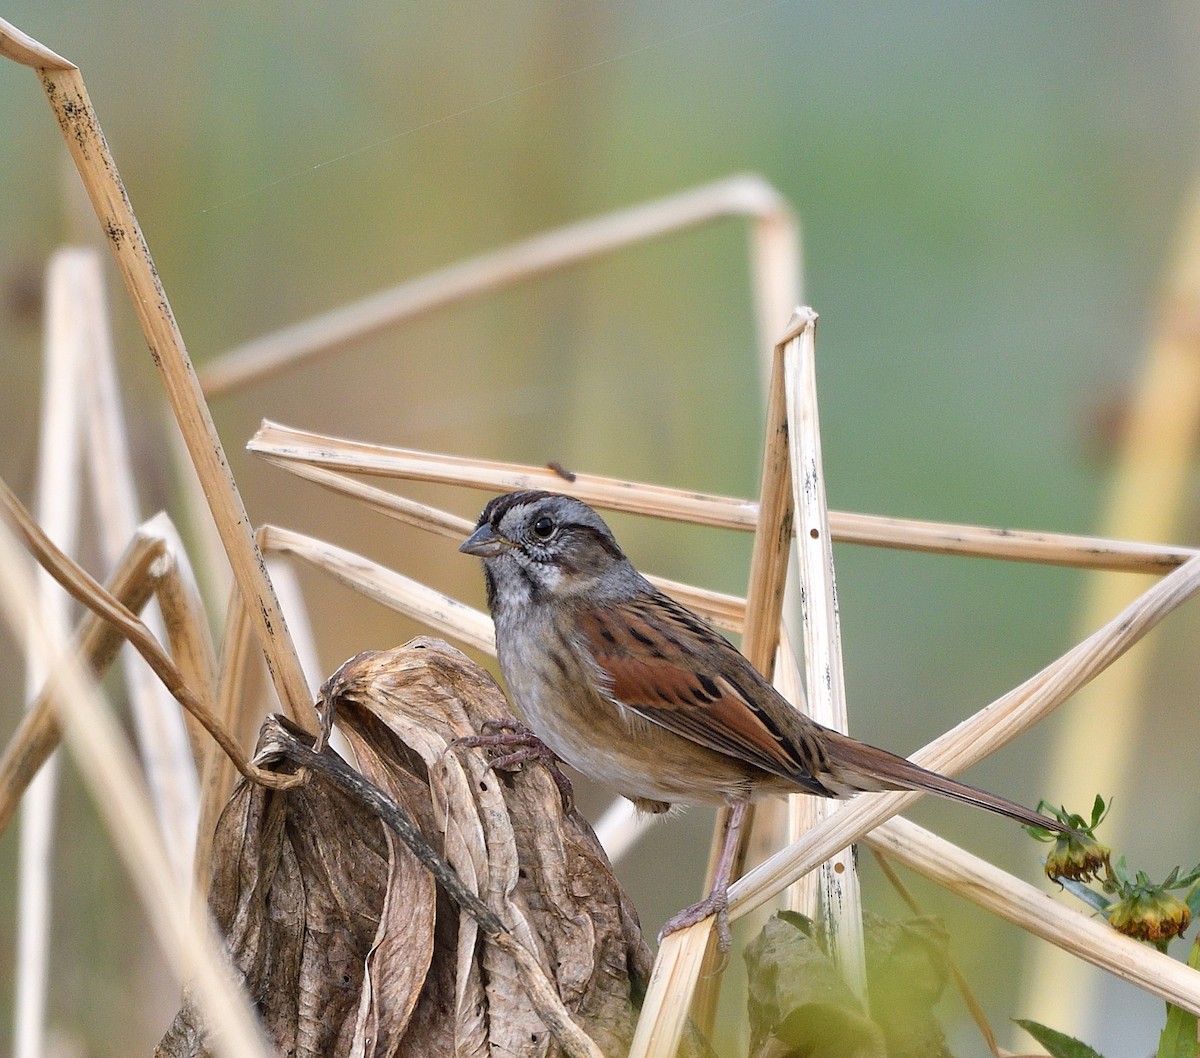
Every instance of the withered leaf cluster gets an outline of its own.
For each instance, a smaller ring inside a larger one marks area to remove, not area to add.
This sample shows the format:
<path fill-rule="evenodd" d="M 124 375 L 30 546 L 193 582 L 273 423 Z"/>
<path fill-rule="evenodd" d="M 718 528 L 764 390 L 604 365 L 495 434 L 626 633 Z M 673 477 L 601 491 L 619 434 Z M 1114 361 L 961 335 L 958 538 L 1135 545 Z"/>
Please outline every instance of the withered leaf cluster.
<path fill-rule="evenodd" d="M 318 776 L 293 790 L 274 791 L 244 782 L 236 788 L 220 820 L 214 844 L 209 907 L 277 1052 L 297 1056 L 414 1056 L 542 1056 L 562 1053 L 531 1002 L 518 964 L 449 899 L 422 862 L 360 802 Z M 488 768 L 488 750 L 454 744 L 508 713 L 504 696 L 486 673 L 441 641 L 423 638 L 395 650 L 363 653 L 343 665 L 322 690 L 355 754 L 361 774 L 392 797 L 454 871 L 540 963 L 573 1018 L 608 1057 L 627 1052 L 651 958 L 634 913 L 588 823 L 567 807 L 547 768 L 536 762 L 507 773 Z M 212 1054 L 199 1012 L 187 1001 L 155 1052 L 163 1058 Z M 284 767 L 285 745 L 296 738 L 275 717 L 264 726 L 256 762 Z"/>
<path fill-rule="evenodd" d="M 816 926 L 804 916 L 783 911 L 771 919 L 745 952 L 749 976 L 750 1058 L 951 1058 L 943 1032 L 932 1011 L 950 975 L 948 936 L 938 919 L 925 917 L 899 922 L 864 913 L 870 1017 L 865 1013 L 828 954 Z"/>

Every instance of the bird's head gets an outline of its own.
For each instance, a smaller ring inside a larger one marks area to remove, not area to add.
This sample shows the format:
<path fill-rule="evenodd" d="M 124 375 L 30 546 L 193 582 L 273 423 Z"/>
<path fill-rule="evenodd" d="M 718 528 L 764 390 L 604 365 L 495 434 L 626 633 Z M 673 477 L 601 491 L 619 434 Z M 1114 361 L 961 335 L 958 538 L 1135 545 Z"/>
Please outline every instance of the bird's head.
<path fill-rule="evenodd" d="M 521 491 L 498 496 L 486 505 L 474 531 L 458 550 L 482 558 L 487 579 L 488 603 L 493 615 L 501 608 L 569 599 L 587 592 L 591 598 L 604 598 L 611 592 L 627 590 L 636 575 L 603 519 L 589 505 L 568 496 L 542 491 Z"/>

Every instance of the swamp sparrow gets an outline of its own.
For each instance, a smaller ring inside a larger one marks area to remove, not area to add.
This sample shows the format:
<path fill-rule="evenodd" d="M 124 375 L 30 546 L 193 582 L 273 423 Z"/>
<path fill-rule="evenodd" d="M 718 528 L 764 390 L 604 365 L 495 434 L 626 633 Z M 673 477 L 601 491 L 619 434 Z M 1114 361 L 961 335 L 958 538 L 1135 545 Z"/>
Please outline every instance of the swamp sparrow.
<path fill-rule="evenodd" d="M 1041 828 L 1063 830 L 1059 823 L 1008 800 L 971 787 L 818 724 L 791 706 L 724 637 L 687 609 L 656 589 L 630 564 L 603 520 L 588 505 L 567 496 L 541 491 L 519 491 L 490 500 L 460 551 L 483 558 L 489 609 L 494 620 L 499 663 L 514 704 L 529 728 L 554 754 L 588 776 L 615 789 L 645 811 L 662 812 L 674 803 L 729 805 L 732 813 L 712 894 L 667 922 L 666 933 L 716 913 L 723 948 L 729 945 L 724 912 L 731 864 L 746 804 L 762 795 L 801 792 L 842 799 L 863 791 L 920 790 L 972 804 Z"/>

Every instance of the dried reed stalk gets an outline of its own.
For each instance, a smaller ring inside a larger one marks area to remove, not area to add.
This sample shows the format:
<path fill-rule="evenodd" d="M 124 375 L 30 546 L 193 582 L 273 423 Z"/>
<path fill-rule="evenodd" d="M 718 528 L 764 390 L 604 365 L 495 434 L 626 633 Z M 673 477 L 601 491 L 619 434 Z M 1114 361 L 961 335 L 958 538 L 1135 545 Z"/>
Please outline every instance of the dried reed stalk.
<path fill-rule="evenodd" d="M 815 312 L 799 309 L 783 342 L 789 431 L 793 448 L 790 470 L 796 515 L 795 526 L 804 604 L 801 608 L 806 688 L 810 715 L 818 722 L 846 734 L 849 727 L 832 548 L 821 446 L 816 383 Z M 820 866 L 820 916 L 829 937 L 830 951 L 844 980 L 868 1010 L 865 951 L 860 888 L 853 848 L 848 846 Z M 813 807 L 818 822 L 836 810 L 835 802 L 819 799 Z"/>
<path fill-rule="evenodd" d="M 431 628 L 468 646 L 495 656 L 495 643 L 491 620 L 484 614 L 416 581 L 390 570 L 354 553 L 300 533 L 269 525 L 259 528 L 259 539 L 265 552 L 290 554 L 327 572 L 338 580 L 387 606 L 423 622 Z"/>
<path fill-rule="evenodd" d="M 789 557 L 792 545 L 794 508 L 789 473 L 791 458 L 783 341 L 774 347 L 767 391 L 765 435 L 758 516 L 748 583 L 742 650 L 753 665 L 770 680 L 779 638 Z M 694 1019 L 706 1036 L 712 1033 L 722 976 L 718 967 L 723 958 L 714 945 L 710 935 L 702 975 L 693 1010 Z M 712 890 L 732 811 L 725 805 L 718 810 L 705 874 L 704 893 Z M 740 876 L 755 828 L 756 809 L 747 808 L 731 871 L 731 879 Z"/>
<path fill-rule="evenodd" d="M 793 537 L 794 506 L 789 471 L 791 456 L 783 347 L 782 343 L 775 348 L 767 400 L 764 450 L 760 493 L 746 599 L 742 649 L 753 665 L 769 679 L 772 673 L 779 637 L 788 560 Z"/>
<path fill-rule="evenodd" d="M 350 495 L 353 487 L 332 477 L 316 477 L 313 468 L 330 468 L 354 473 L 463 486 L 499 492 L 525 488 L 541 488 L 570 494 L 605 509 L 719 528 L 754 532 L 758 523 L 758 501 L 719 496 L 580 473 L 572 483 L 547 468 L 430 453 L 348 440 L 296 429 L 265 420 L 246 446 L 275 465 Z M 831 511 L 829 517 L 833 541 L 920 552 L 990 558 L 1080 568 L 1166 574 L 1200 553 L 1200 549 L 1071 534 L 1061 534 L 913 520 Z M 399 507 L 412 501 L 398 501 L 391 515 L 399 518 Z M 378 492 L 373 498 L 383 504 L 386 493 Z"/>
<path fill-rule="evenodd" d="M 63 708 L 64 729 L 69 747 L 142 902 L 164 956 L 181 982 L 186 981 L 194 988 L 215 1030 L 214 1043 L 218 1052 L 233 1058 L 266 1058 L 267 1051 L 245 998 L 230 984 L 217 941 L 206 924 L 192 915 L 186 895 L 177 883 L 158 834 L 147 792 L 138 777 L 138 768 L 114 720 L 108 714 L 93 681 L 82 670 L 80 663 L 51 617 L 37 604 L 31 576 L 25 571 L 25 557 L 6 524 L 0 531 L 0 606 L 14 634 L 27 636 L 50 678 L 50 697 Z"/>
<path fill-rule="evenodd" d="M 830 512 L 831 528 L 836 541 L 900 550 L 1026 562 L 1067 567 L 1163 575 L 1200 553 L 1194 548 L 1089 536 L 1014 530 L 846 513 Z"/>
<path fill-rule="evenodd" d="M 608 509 L 702 525 L 753 530 L 757 520 L 757 503 L 580 473 L 570 482 L 552 469 L 416 451 L 316 434 L 265 420 L 245 447 L 281 465 L 295 462 L 377 476 L 464 486 L 501 492 L 524 489 L 543 489 L 566 493 Z"/>
<path fill-rule="evenodd" d="M 80 439 L 83 369 L 89 343 L 89 331 L 86 260 L 79 251 L 59 251 L 50 259 L 46 277 L 46 308 L 41 411 L 36 490 L 37 516 L 50 535 L 69 551 L 77 551 L 80 523 Z M 52 759 L 33 783 L 27 795 L 19 837 L 18 898 L 14 1050 L 19 1058 L 33 1058 L 44 1051 L 52 884 L 52 850 L 58 769 Z M 59 628 L 67 627 L 69 602 L 45 574 L 36 577 L 40 601 Z M 26 702 L 31 703 L 49 676 L 31 646 L 26 646 Z"/>
<path fill-rule="evenodd" d="M 80 257 L 80 307 L 87 339 L 79 365 L 81 378 L 88 380 L 79 410 L 89 437 L 85 452 L 96 516 L 94 520 L 105 569 L 115 562 L 137 530 L 141 518 L 120 398 L 104 291 L 101 257 L 96 249 L 70 251 Z M 193 839 L 198 809 L 198 784 L 192 747 L 184 717 L 153 672 L 132 651 L 126 651 L 121 662 L 141 760 L 160 822 L 160 828 L 181 885 L 190 879 Z M 170 559 L 182 563 L 173 577 L 159 579 L 160 605 L 184 607 L 184 612 L 167 618 L 188 683 L 206 704 L 211 704 L 215 662 L 205 620 L 194 623 L 180 577 L 190 577 L 190 569 L 175 530 L 164 516 L 156 528 L 145 527 L 148 532 L 163 532 L 171 538 Z M 164 622 L 152 606 L 143 616 L 154 637 L 164 640 Z M 180 594 L 171 591 L 179 583 Z"/>
<path fill-rule="evenodd" d="M 164 542 L 165 550 L 155 597 L 159 604 L 165 636 L 171 656 L 179 668 L 184 681 L 204 704 L 212 708 L 216 699 L 218 666 L 206 611 L 193 568 L 174 524 L 163 511 L 144 523 L 140 533 L 156 536 Z M 190 769 L 189 781 L 193 784 L 192 797 L 197 803 L 184 834 L 189 837 L 195 830 L 198 808 L 198 780 L 195 763 L 211 743 L 199 724 L 187 711 L 180 713 L 172 704 L 172 712 L 187 718 L 193 755 L 189 761 Z"/>
<path fill-rule="evenodd" d="M 901 817 L 893 817 L 866 835 L 864 840 L 876 850 L 882 852 L 920 874 L 1079 959 L 1084 960 L 1171 1003 L 1200 1015 L 1200 974 L 1158 950 L 1120 934 L 1102 920 L 1056 902 L 1055 898 Z"/>
<path fill-rule="evenodd" d="M 404 524 L 427 531 L 459 543 L 474 530 L 474 524 L 469 520 L 389 492 L 350 477 L 345 473 L 305 462 L 283 460 L 267 455 L 265 461 L 338 494 L 350 497 L 365 506 Z"/>
<path fill-rule="evenodd" d="M 450 539 L 457 545 L 475 529 L 474 523 L 436 508 L 388 492 L 337 472 L 303 462 L 284 461 L 268 456 L 267 461 L 332 491 L 355 499 L 376 511 L 403 523 Z M 648 579 L 658 587 L 700 613 L 718 627 L 738 633 L 743 631 L 746 608 L 745 601 L 740 597 L 699 588 L 648 573 Z"/>
<path fill-rule="evenodd" d="M 242 594 L 235 589 L 230 591 L 224 624 L 215 710 L 218 721 L 229 731 L 239 731 L 238 720 L 246 703 L 246 676 L 253 645 L 253 633 Z M 218 818 L 234 786 L 235 772 L 232 760 L 211 742 L 201 758 L 200 805 L 194 860 L 195 881 L 194 892 L 199 906 L 204 906 L 204 895 L 208 892 L 212 843 Z"/>
<path fill-rule="evenodd" d="M 263 546 L 262 530 L 256 533 L 257 541 L 266 558 L 269 571 L 282 605 L 289 618 L 289 626 L 313 699 L 317 698 L 324 678 L 314 630 L 294 568 L 289 563 L 270 557 Z"/>
<path fill-rule="evenodd" d="M 757 176 L 739 176 L 666 198 L 557 229 L 401 284 L 351 304 L 230 350 L 205 366 L 200 375 L 205 393 L 211 397 L 262 379 L 322 353 L 337 350 L 380 331 L 433 310 L 641 242 L 726 217 L 752 218 L 754 289 L 764 350 L 786 317 L 799 289 L 798 239 L 792 211 L 780 194 Z"/>
<path fill-rule="evenodd" d="M 314 719 L 304 680 L 279 607 L 253 539 L 250 524 L 164 290 L 77 67 L 4 22 L 0 24 L 0 55 L 35 68 L 123 279 L 162 380 L 169 401 L 198 474 L 240 590 L 250 602 L 248 609 L 281 703 L 299 715 Z"/>

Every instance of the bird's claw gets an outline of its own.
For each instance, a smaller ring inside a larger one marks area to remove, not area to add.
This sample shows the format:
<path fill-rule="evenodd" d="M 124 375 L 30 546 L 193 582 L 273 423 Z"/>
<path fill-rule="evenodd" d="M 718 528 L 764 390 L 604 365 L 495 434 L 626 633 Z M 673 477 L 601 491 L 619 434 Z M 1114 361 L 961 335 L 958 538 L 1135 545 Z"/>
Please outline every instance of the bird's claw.
<path fill-rule="evenodd" d="M 545 766 L 559 791 L 564 810 L 570 812 L 574 807 L 574 795 L 572 783 L 559 767 L 560 759 L 538 736 L 520 722 L 510 718 L 491 718 L 480 724 L 481 734 L 467 736 L 454 740 L 454 746 L 489 748 L 508 748 L 512 751 L 492 757 L 487 764 L 490 770 L 510 771 L 525 762 L 539 761 Z"/>
<path fill-rule="evenodd" d="M 718 946 L 723 955 L 731 949 L 732 937 L 728 913 L 728 896 L 727 887 L 719 887 L 703 900 L 684 909 L 668 920 L 659 932 L 658 939 L 660 943 L 666 935 L 692 926 L 715 914 Z"/>

